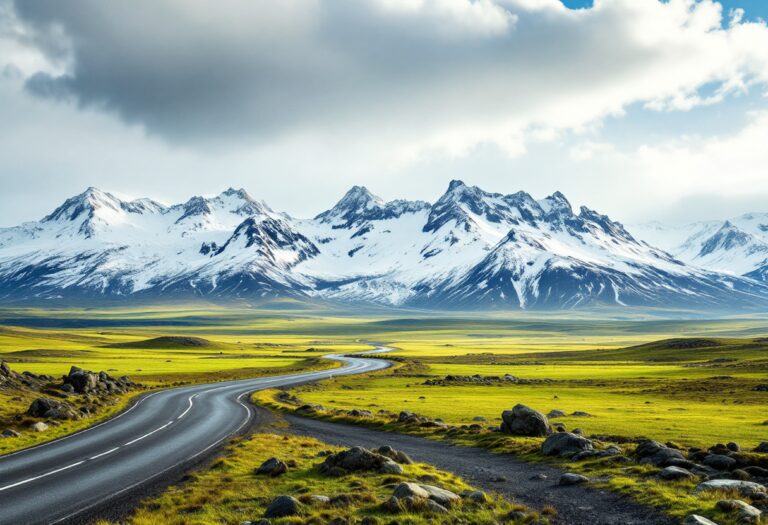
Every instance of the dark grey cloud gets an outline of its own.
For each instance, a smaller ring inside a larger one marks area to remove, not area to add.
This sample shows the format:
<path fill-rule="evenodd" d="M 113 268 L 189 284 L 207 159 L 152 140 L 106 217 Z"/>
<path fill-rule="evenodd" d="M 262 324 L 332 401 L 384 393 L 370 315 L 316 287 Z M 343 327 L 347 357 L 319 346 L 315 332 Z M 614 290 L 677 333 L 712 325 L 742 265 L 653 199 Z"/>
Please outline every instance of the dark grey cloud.
<path fill-rule="evenodd" d="M 18 17 L 33 30 L 43 50 L 59 63 L 70 61 L 66 74 L 40 73 L 30 78 L 26 87 L 35 95 L 60 99 L 70 97 L 82 106 L 101 108 L 172 141 L 184 143 L 270 139 L 285 133 L 321 130 L 397 134 L 409 129 L 416 135 L 453 133 L 455 129 L 483 128 L 470 143 L 536 124 L 558 127 L 578 126 L 635 102 L 677 97 L 706 83 L 729 80 L 747 66 L 736 48 L 713 60 L 705 54 L 720 37 L 699 21 L 717 11 L 704 6 L 695 13 L 663 6 L 655 0 L 634 1 L 612 0 L 593 10 L 575 12 L 565 9 L 558 0 L 395 0 L 232 1 L 224 3 L 207 0 L 78 0 L 15 0 Z M 638 41 L 649 28 L 660 35 L 648 42 Z M 686 75 L 666 74 L 672 63 Z M 661 23 L 642 27 L 663 16 Z M 658 81 L 642 82 L 649 75 Z"/>

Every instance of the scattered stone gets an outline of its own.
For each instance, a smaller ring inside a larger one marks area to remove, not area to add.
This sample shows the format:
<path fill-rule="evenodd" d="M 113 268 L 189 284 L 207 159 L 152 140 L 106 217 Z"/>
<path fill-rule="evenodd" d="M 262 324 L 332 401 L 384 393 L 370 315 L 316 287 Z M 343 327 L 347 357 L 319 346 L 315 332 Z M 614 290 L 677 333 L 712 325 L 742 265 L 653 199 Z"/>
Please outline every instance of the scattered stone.
<path fill-rule="evenodd" d="M 586 483 L 590 480 L 585 476 L 574 473 L 566 473 L 561 476 L 559 483 L 561 486 L 566 486 L 576 485 Z"/>
<path fill-rule="evenodd" d="M 548 418 L 555 418 L 564 417 L 567 415 L 564 411 L 556 409 L 552 409 L 547 415 Z"/>
<path fill-rule="evenodd" d="M 265 512 L 264 516 L 267 518 L 276 518 L 299 515 L 302 509 L 302 504 L 292 496 L 282 495 L 277 497 L 270 503 Z"/>
<path fill-rule="evenodd" d="M 687 479 L 691 479 L 695 477 L 694 474 L 687 470 L 686 469 L 674 466 L 664 467 L 660 474 L 661 478 L 668 481 L 673 481 Z"/>
<path fill-rule="evenodd" d="M 668 466 L 672 460 L 681 459 L 685 459 L 681 451 L 671 448 L 651 440 L 646 440 L 640 442 L 636 448 L 635 454 L 639 459 L 639 464 L 651 464 L 660 467 Z"/>
<path fill-rule="evenodd" d="M 682 525 L 717 525 L 716 523 L 704 517 L 695 514 L 693 515 L 688 515 L 682 523 Z"/>
<path fill-rule="evenodd" d="M 733 469 L 737 463 L 735 459 L 731 457 L 725 455 L 715 454 L 710 454 L 704 458 L 703 463 L 705 465 L 720 471 L 728 471 Z"/>
<path fill-rule="evenodd" d="M 20 433 L 12 429 L 6 429 L 0 435 L 4 438 L 14 438 L 21 437 Z"/>
<path fill-rule="evenodd" d="M 718 501 L 715 507 L 724 512 L 738 512 L 741 522 L 748 523 L 759 523 L 762 513 L 763 512 L 742 500 L 732 499 Z"/>
<path fill-rule="evenodd" d="M 29 426 L 31 431 L 38 432 L 43 432 L 49 429 L 48 425 L 43 422 L 37 422 Z"/>
<path fill-rule="evenodd" d="M 382 446 L 375 450 L 375 452 L 386 457 L 387 457 L 400 464 L 414 464 L 413 460 L 405 453 L 397 450 L 389 446 Z"/>
<path fill-rule="evenodd" d="M 431 485 L 421 484 L 420 488 L 427 492 L 429 499 L 436 502 L 445 507 L 450 507 L 461 500 L 460 496 L 450 491 Z"/>
<path fill-rule="evenodd" d="M 586 412 L 582 411 L 575 411 L 570 415 L 573 417 L 592 417 L 592 415 Z"/>
<path fill-rule="evenodd" d="M 268 475 L 274 477 L 284 474 L 289 470 L 287 464 L 277 458 L 273 457 L 264 462 L 257 468 L 255 473 L 258 475 Z"/>
<path fill-rule="evenodd" d="M 403 467 L 399 464 L 393 461 L 389 461 L 382 464 L 378 471 L 384 474 L 398 475 L 404 473 Z"/>
<path fill-rule="evenodd" d="M 354 409 L 347 412 L 348 415 L 353 417 L 360 418 L 372 418 L 373 414 L 369 411 L 365 410 Z"/>
<path fill-rule="evenodd" d="M 322 495 L 313 495 L 309 497 L 309 501 L 315 504 L 324 505 L 326 505 L 330 503 L 330 499 L 328 496 Z"/>
<path fill-rule="evenodd" d="M 720 479 L 714 479 L 700 483 L 694 490 L 695 493 L 722 490 L 731 490 L 738 491 L 742 496 L 749 497 L 755 494 L 766 494 L 766 487 L 758 483 L 740 480 Z"/>
<path fill-rule="evenodd" d="M 592 441 L 584 437 L 574 434 L 566 432 L 560 432 L 549 435 L 544 441 L 542 445 L 542 454 L 549 456 L 555 455 L 565 458 L 569 458 L 585 451 L 593 451 L 593 446 Z"/>
<path fill-rule="evenodd" d="M 487 503 L 489 499 L 485 492 L 481 491 L 472 491 L 466 494 L 465 498 L 471 502 L 480 504 Z"/>
<path fill-rule="evenodd" d="M 429 493 L 418 484 L 415 483 L 403 482 L 396 487 L 393 493 L 393 497 L 400 499 L 407 497 L 421 498 L 426 499 L 429 497 Z"/>
<path fill-rule="evenodd" d="M 529 479 L 539 481 L 544 481 L 548 479 L 548 477 L 546 474 L 540 473 L 538 474 L 536 474 Z"/>
<path fill-rule="evenodd" d="M 762 441 L 754 450 L 754 452 L 763 453 L 768 453 L 768 441 Z"/>
<path fill-rule="evenodd" d="M 33 417 L 53 419 L 61 419 L 70 420 L 79 419 L 80 417 L 70 404 L 64 402 L 44 397 L 34 399 L 26 413 Z"/>
<path fill-rule="evenodd" d="M 768 392 L 768 384 L 760 384 L 753 388 L 754 391 L 761 392 Z"/>
<path fill-rule="evenodd" d="M 320 472 L 330 475 L 344 475 L 345 473 L 357 471 L 380 471 L 386 463 L 388 469 L 395 469 L 390 465 L 397 465 L 393 460 L 388 457 L 361 447 L 354 447 L 347 450 L 343 451 L 327 456 L 323 463 L 319 467 Z"/>
<path fill-rule="evenodd" d="M 518 404 L 511 410 L 505 411 L 501 414 L 503 422 L 501 426 L 501 431 L 508 434 L 526 436 L 548 436 L 552 431 L 546 416 L 539 412 L 522 404 Z"/>
<path fill-rule="evenodd" d="M 726 444 L 726 448 L 730 451 L 735 452 L 739 452 L 740 450 L 740 446 L 736 443 L 734 442 L 730 442 Z"/>
<path fill-rule="evenodd" d="M 429 498 L 426 503 L 426 510 L 431 513 L 440 514 L 445 514 L 449 513 L 449 510 L 435 501 Z"/>

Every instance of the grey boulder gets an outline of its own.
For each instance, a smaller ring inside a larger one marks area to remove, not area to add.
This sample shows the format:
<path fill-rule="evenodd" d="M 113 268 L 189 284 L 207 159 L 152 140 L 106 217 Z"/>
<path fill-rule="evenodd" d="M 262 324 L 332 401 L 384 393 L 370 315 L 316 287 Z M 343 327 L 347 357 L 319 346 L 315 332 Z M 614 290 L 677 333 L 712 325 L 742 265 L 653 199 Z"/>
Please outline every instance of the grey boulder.
<path fill-rule="evenodd" d="M 549 456 L 557 456 L 565 458 L 570 458 L 582 452 L 593 450 L 592 441 L 582 436 L 566 432 L 559 432 L 550 435 L 545 439 L 542 445 L 542 454 Z"/>
<path fill-rule="evenodd" d="M 507 410 L 502 413 L 502 420 L 501 431 L 508 434 L 523 436 L 540 437 L 549 435 L 552 431 L 551 427 L 546 416 L 540 412 L 521 404 L 517 404 L 512 410 Z"/>

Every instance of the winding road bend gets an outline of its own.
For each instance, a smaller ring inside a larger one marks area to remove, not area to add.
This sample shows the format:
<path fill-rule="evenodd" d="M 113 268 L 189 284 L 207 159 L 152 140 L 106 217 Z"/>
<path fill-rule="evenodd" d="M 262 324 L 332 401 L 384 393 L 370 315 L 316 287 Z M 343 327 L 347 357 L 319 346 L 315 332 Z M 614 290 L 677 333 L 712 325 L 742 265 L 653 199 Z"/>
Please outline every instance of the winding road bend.
<path fill-rule="evenodd" d="M 366 373 L 386 368 L 390 363 L 381 359 L 330 355 L 325 357 L 342 362 L 341 368 L 298 374 L 198 385 L 154 392 L 141 397 L 132 407 L 114 418 L 75 434 L 35 447 L 0 457 L 0 525 L 43 524 L 77 521 L 97 508 L 102 508 L 130 493 L 138 491 L 165 475 L 190 465 L 246 427 L 254 416 L 254 411 L 244 399 L 252 391 L 301 383 L 342 375 Z M 387 347 L 378 347 L 373 353 L 387 351 Z"/>

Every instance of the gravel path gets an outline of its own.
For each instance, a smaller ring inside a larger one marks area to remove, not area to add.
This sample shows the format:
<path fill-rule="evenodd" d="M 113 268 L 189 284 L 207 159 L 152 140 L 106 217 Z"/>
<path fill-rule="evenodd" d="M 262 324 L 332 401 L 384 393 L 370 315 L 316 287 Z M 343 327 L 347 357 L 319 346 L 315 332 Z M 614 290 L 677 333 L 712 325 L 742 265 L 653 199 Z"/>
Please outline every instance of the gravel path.
<path fill-rule="evenodd" d="M 554 523 L 566 525 L 671 525 L 677 522 L 652 509 L 633 502 L 627 498 L 608 491 L 582 486 L 560 487 L 558 483 L 562 470 L 549 465 L 525 462 L 510 455 L 500 455 L 478 448 L 462 447 L 409 435 L 373 430 L 358 426 L 339 424 L 292 416 L 284 416 L 289 424 L 288 433 L 313 437 L 334 445 L 376 447 L 386 444 L 405 452 L 418 461 L 432 464 L 441 469 L 455 473 L 483 490 L 500 493 L 511 500 L 525 504 L 536 510 L 550 504 L 559 511 Z M 548 476 L 545 480 L 531 479 L 540 474 Z M 493 481 L 502 477 L 507 481 Z M 257 411 L 267 411 L 258 407 Z"/>

